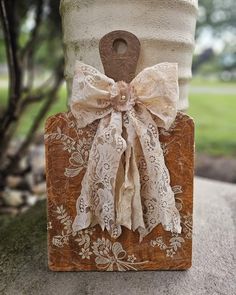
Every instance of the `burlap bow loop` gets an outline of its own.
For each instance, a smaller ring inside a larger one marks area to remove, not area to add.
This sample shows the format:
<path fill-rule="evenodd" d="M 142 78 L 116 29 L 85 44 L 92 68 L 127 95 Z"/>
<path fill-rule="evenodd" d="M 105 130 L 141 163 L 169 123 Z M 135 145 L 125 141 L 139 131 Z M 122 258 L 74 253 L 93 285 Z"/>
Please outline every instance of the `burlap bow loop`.
<path fill-rule="evenodd" d="M 178 96 L 177 64 L 163 63 L 144 69 L 128 84 L 122 81 L 116 82 L 92 67 L 76 61 L 70 104 L 71 110 L 76 119 L 79 128 L 85 127 L 94 121 L 100 119 L 97 131 L 91 147 L 87 168 L 81 184 L 81 192 L 77 202 L 77 215 L 73 224 L 73 230 L 76 231 L 99 224 L 104 231 L 105 227 L 114 238 L 118 237 L 122 232 L 121 225 L 133 230 L 138 229 L 141 239 L 146 235 L 156 226 L 161 223 L 165 230 L 181 233 L 179 213 L 175 206 L 174 194 L 170 186 L 170 178 L 168 170 L 165 165 L 163 153 L 159 140 L 158 126 L 168 129 L 175 119 Z"/>

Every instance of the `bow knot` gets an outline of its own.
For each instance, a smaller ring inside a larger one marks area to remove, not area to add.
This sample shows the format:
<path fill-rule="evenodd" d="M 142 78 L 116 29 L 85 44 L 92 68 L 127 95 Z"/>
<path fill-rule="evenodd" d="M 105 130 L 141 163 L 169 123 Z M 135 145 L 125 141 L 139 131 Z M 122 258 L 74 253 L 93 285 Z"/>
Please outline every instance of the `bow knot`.
<path fill-rule="evenodd" d="M 104 231 L 105 227 L 113 237 L 117 238 L 122 233 L 121 226 L 125 226 L 131 230 L 138 230 L 140 234 L 140 240 L 149 233 L 156 226 L 161 223 L 165 230 L 181 233 L 179 213 L 175 205 L 174 194 L 170 185 L 170 178 L 159 139 L 158 126 L 168 129 L 175 119 L 178 96 L 177 71 L 177 64 L 161 63 L 143 70 L 128 84 L 123 81 L 116 82 L 89 65 L 77 61 L 73 83 L 70 104 L 71 111 L 77 120 L 77 127 L 82 128 L 99 119 L 98 128 L 91 147 L 87 168 L 81 184 L 81 192 L 76 205 L 77 215 L 73 223 L 73 230 L 76 231 L 99 224 Z"/>
<path fill-rule="evenodd" d="M 113 88 L 111 92 L 111 104 L 116 111 L 118 111 L 122 112 L 131 110 L 131 108 L 135 105 L 135 101 L 136 97 L 135 95 L 134 88 L 129 84 L 123 81 L 118 81 L 120 82 L 115 83 L 112 88 Z"/>

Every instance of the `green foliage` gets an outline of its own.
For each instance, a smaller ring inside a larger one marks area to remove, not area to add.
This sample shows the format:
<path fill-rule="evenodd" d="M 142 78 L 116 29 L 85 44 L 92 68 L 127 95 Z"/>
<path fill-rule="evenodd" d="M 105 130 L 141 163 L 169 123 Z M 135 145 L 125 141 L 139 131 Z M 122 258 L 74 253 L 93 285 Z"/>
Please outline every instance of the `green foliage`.
<path fill-rule="evenodd" d="M 219 58 L 216 56 L 214 56 L 214 57 L 210 59 L 210 61 L 204 63 L 199 67 L 198 72 L 199 75 L 206 76 L 213 73 L 215 74 L 220 72 L 222 70 L 222 66 L 220 66 L 219 62 Z"/>
<path fill-rule="evenodd" d="M 44 101 L 35 103 L 29 105 L 25 111 L 25 113 L 20 120 L 16 130 L 16 136 L 19 137 L 25 136 L 29 130 L 39 109 L 42 105 Z M 47 117 L 56 113 L 62 112 L 67 110 L 67 100 L 66 87 L 61 87 L 60 94 L 59 92 L 59 97 L 54 103 L 52 108 L 47 112 L 46 117 Z M 3 87 L 0 86 L 0 98 L 1 96 L 0 105 L 0 110 L 4 107 L 7 102 L 7 89 L 5 86 Z M 43 121 L 40 128 L 41 132 L 42 131 L 44 127 L 44 119 Z"/>
<path fill-rule="evenodd" d="M 230 95 L 214 94 L 191 94 L 189 114 L 195 118 L 196 126 L 196 144 L 197 150 L 213 154 L 236 155 L 236 137 L 232 135 L 235 134 L 236 118 L 235 120 L 236 97 Z M 48 69 L 53 69 L 58 58 L 62 56 L 61 35 L 61 22 L 59 12 L 59 0 L 45 1 L 43 12 L 43 21 L 40 26 L 38 36 L 35 44 L 36 52 L 34 61 L 41 72 L 47 72 Z M 236 14 L 236 0 L 199 0 L 199 18 L 197 28 L 197 37 L 201 34 L 204 29 L 210 29 L 215 36 L 225 37 L 225 32 L 235 32 Z M 36 6 L 40 0 L 23 0 L 15 2 L 17 14 L 17 27 L 20 32 L 19 39 L 20 46 L 24 47 L 27 43 L 30 37 L 35 18 Z M 16 134 L 18 136 L 26 135 L 42 102 L 38 102 L 29 106 L 19 123 Z M 220 72 L 223 67 L 217 56 L 208 63 L 202 65 L 199 69 L 199 73 L 206 75 L 210 73 Z M 66 110 L 66 91 L 64 86 L 60 92 L 59 100 L 55 103 L 52 109 L 46 116 Z M 0 89 L 0 111 L 6 104 L 7 90 L 5 86 Z M 0 29 L 0 64 L 6 60 L 5 54 L 4 41 Z M 232 85 L 218 82 L 207 82 L 204 86 L 217 87 Z M 225 53 L 235 54 L 233 43 L 227 44 Z M 192 85 L 203 86 L 204 82 L 195 80 Z M 43 129 L 43 123 L 40 128 Z"/>
<path fill-rule="evenodd" d="M 0 64 L 4 63 L 6 61 L 5 50 L 3 37 L 1 33 L 1 28 L 0 30 Z"/>
<path fill-rule="evenodd" d="M 196 34 L 197 44 L 201 39 L 204 46 L 203 40 L 206 40 L 207 36 L 211 39 L 207 42 L 209 48 L 202 48 L 202 52 L 197 56 L 194 57 L 193 62 L 193 71 L 203 74 L 214 74 L 221 79 L 235 80 L 236 78 L 234 70 L 236 65 L 236 57 L 235 50 L 236 42 L 235 38 L 236 30 L 236 0 L 198 0 L 199 6 L 198 20 L 196 30 Z M 213 49 L 214 53 L 214 58 L 210 57 L 203 60 L 201 59 L 208 49 Z M 218 53 L 216 49 L 218 43 Z"/>
<path fill-rule="evenodd" d="M 4 188 L 6 181 L 7 175 L 14 173 L 19 173 L 20 168 L 19 164 L 22 157 L 26 154 L 35 134 L 41 123 L 51 106 L 58 96 L 58 91 L 63 81 L 63 58 L 61 42 L 61 23 L 59 13 L 59 0 L 50 1 L 46 0 L 2 0 L 0 7 L 1 23 L 2 27 L 1 33 L 4 37 L 5 44 L 4 48 L 6 51 L 5 55 L 0 51 L 1 62 L 8 65 L 9 90 L 8 94 L 4 93 L 4 97 L 0 104 L 0 134 L 1 139 L 0 144 L 0 189 Z M 24 124 L 22 129 L 25 136 L 14 155 L 10 157 L 7 156 L 11 142 L 14 137 L 19 131 L 23 123 Z M 0 44 L 3 45 L 3 36 L 0 40 Z M 26 112 L 30 112 L 30 116 L 26 116 Z M 3 81 L 2 85 L 7 84 Z M 37 106 L 33 104 L 37 102 Z"/>
<path fill-rule="evenodd" d="M 59 8 L 60 0 L 47 1 L 43 0 L 43 9 L 42 20 L 37 37 L 33 45 L 35 49 L 36 53 L 35 60 L 35 64 L 44 68 L 51 69 L 53 68 L 58 60 L 58 58 L 62 56 L 61 31 L 61 21 L 59 12 Z M 16 21 L 19 34 L 19 44 L 22 49 L 25 46 L 29 40 L 35 23 L 36 13 L 36 8 L 40 0 L 21 0 L 15 2 L 16 9 L 17 15 Z M 1 29 L 0 26 L 0 63 L 6 63 L 5 47 Z"/>
<path fill-rule="evenodd" d="M 31 126 L 38 109 L 39 108 L 41 107 L 42 103 L 36 103 L 29 106 L 26 111 L 25 116 L 23 116 L 20 122 L 16 131 L 18 135 L 18 136 L 22 136 L 27 133 Z M 67 109 L 66 103 L 67 104 L 66 92 L 66 88 L 62 87 L 59 94 L 59 97 L 55 102 L 52 107 L 48 112 L 45 117 L 40 127 L 40 130 L 43 131 L 46 118 L 54 114 L 68 110 Z"/>
<path fill-rule="evenodd" d="M 199 0 L 199 15 L 197 27 L 197 38 L 201 33 L 203 28 L 207 28 L 211 29 L 214 35 L 218 36 L 222 36 L 225 32 L 230 31 L 236 31 L 235 25 L 236 21 L 236 0 Z"/>

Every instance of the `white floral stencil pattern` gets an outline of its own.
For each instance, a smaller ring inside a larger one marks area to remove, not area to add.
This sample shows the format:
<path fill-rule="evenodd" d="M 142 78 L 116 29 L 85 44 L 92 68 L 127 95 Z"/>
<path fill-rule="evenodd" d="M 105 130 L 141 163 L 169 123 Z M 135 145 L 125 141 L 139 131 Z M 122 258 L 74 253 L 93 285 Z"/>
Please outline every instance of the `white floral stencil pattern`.
<path fill-rule="evenodd" d="M 55 211 L 57 218 L 63 226 L 61 233 L 52 237 L 52 244 L 58 248 L 62 248 L 68 245 L 70 237 L 77 243 L 79 248 L 78 253 L 82 260 L 94 260 L 97 268 L 101 270 L 111 271 L 116 270 L 120 271 L 133 270 L 138 270 L 138 267 L 143 264 L 150 262 L 146 261 L 136 262 L 137 259 L 134 254 L 128 254 L 120 242 L 113 243 L 108 239 L 102 236 L 94 240 L 93 235 L 95 228 L 90 228 L 80 231 L 74 232 L 72 228 L 72 217 L 69 216 L 63 205 L 59 205 Z M 157 247 L 164 252 L 167 258 L 173 259 L 174 257 L 185 242 L 185 239 L 192 239 L 192 215 L 188 213 L 187 215 L 183 215 L 182 222 L 184 237 L 177 234 L 173 234 L 168 243 L 164 242 L 164 236 L 158 236 L 155 240 L 150 240 L 150 246 Z M 181 194 L 182 190 L 181 186 L 177 185 L 171 188 L 177 194 Z M 176 197 L 179 210 L 182 210 L 182 204 L 181 197 Z M 48 230 L 52 229 L 52 222 L 49 222 Z"/>
<path fill-rule="evenodd" d="M 95 256 L 96 264 L 99 269 L 113 270 L 115 265 L 118 270 L 132 269 L 136 269 L 139 264 L 145 262 L 135 262 L 136 258 L 134 254 L 128 255 L 120 243 L 112 244 L 111 241 L 103 237 L 94 241 L 91 240 L 95 228 L 90 228 L 76 232 L 73 231 L 72 226 L 73 220 L 67 213 L 64 207 L 61 205 L 56 208 L 57 219 L 63 224 L 63 228 L 60 234 L 53 236 L 52 243 L 55 247 L 62 248 L 68 244 L 70 238 L 72 238 L 78 243 L 79 249 L 78 255 L 83 259 L 91 259 Z M 90 149 L 94 133 L 90 131 L 84 139 L 83 135 L 84 129 L 77 129 L 78 138 L 76 141 L 62 133 L 61 129 L 58 127 L 55 132 L 45 136 L 45 140 L 58 140 L 62 142 L 63 149 L 70 154 L 69 163 L 71 167 L 65 168 L 65 175 L 68 177 L 72 177 L 78 175 L 82 169 L 86 168 Z M 192 215 L 190 214 L 181 216 L 182 225 L 184 236 L 183 238 L 177 234 L 173 234 L 168 243 L 165 243 L 163 237 L 159 236 L 155 239 L 150 241 L 150 245 L 153 247 L 159 247 L 161 251 L 165 251 L 166 257 L 173 258 L 182 246 L 186 239 L 191 239 L 192 235 Z M 180 212 L 183 207 L 183 201 L 181 200 L 182 188 L 180 185 L 176 185 L 171 188 L 175 195 L 176 207 Z M 141 172 L 142 171 L 142 167 L 146 165 L 144 159 L 140 159 L 139 163 Z M 48 224 L 48 230 L 52 229 L 52 223 L 51 220 Z M 79 205 L 86 211 L 86 205 L 82 203 Z M 105 247 L 103 252 L 98 252 L 98 249 Z M 152 204 L 147 204 L 151 211 Z M 109 207 L 109 202 L 103 204 Z M 105 160 L 103 165 L 108 164 Z"/>
<path fill-rule="evenodd" d="M 63 150 L 69 152 L 70 156 L 69 160 L 70 166 L 69 168 L 65 168 L 65 176 L 70 177 L 74 177 L 78 175 L 83 169 L 87 167 L 88 158 L 89 156 L 89 152 L 91 148 L 93 137 L 93 132 L 89 133 L 86 138 L 84 137 L 80 137 L 75 141 L 74 139 L 67 135 L 62 133 L 61 128 L 57 127 L 56 131 L 52 133 L 48 134 L 45 135 L 45 140 L 57 140 L 62 141 L 63 146 Z M 77 131 L 80 136 L 84 133 L 82 129 L 78 129 Z"/>
<path fill-rule="evenodd" d="M 52 244 L 58 248 L 62 248 L 68 245 L 70 237 L 71 238 L 78 243 L 79 250 L 78 254 L 82 260 L 87 259 L 87 260 L 94 259 L 96 265 L 98 269 L 109 271 L 117 270 L 120 271 L 133 270 L 137 270 L 139 266 L 148 262 L 149 261 L 136 262 L 137 259 L 134 254 L 128 255 L 126 251 L 123 248 L 121 242 L 116 242 L 112 243 L 110 240 L 103 237 L 92 240 L 95 228 L 90 228 L 80 231 L 74 232 L 72 228 L 72 219 L 67 213 L 65 208 L 62 205 L 57 207 L 55 213 L 57 214 L 57 218 L 63 226 L 60 234 L 52 237 Z M 48 230 L 52 229 L 51 225 Z"/>
<path fill-rule="evenodd" d="M 114 265 L 116 265 L 118 271 L 125 271 L 130 269 L 135 270 L 137 270 L 137 266 L 147 263 L 148 261 L 139 262 L 135 262 L 136 258 L 134 254 L 130 255 L 127 256 L 127 252 L 123 249 L 122 244 L 118 242 L 111 243 L 111 241 L 102 237 L 101 239 L 99 238 L 94 242 L 93 243 L 93 247 L 92 245 L 93 252 L 96 256 L 95 260 L 96 264 L 99 269 L 103 269 L 109 271 L 113 271 L 114 269 Z"/>
<path fill-rule="evenodd" d="M 163 237 L 159 236 L 155 239 L 150 241 L 150 245 L 153 247 L 157 247 L 156 246 L 160 248 L 160 250 L 165 251 L 166 257 L 168 257 L 172 258 L 177 254 L 178 248 L 181 248 L 183 243 L 185 242 L 185 239 L 192 239 L 192 216 L 189 212 L 187 215 L 182 215 L 182 225 L 184 236 L 184 237 L 177 234 L 172 234 L 172 236 L 169 240 L 169 244 L 164 243 Z M 176 197 L 176 205 L 179 211 L 181 211 L 183 205 L 182 201 L 180 197 Z M 179 194 L 183 192 L 181 186 L 177 185 L 171 188 L 175 192 L 175 194 Z"/>
<path fill-rule="evenodd" d="M 73 217 L 69 215 L 64 204 L 60 201 L 56 208 L 50 210 L 50 212 L 54 212 L 56 217 L 54 218 L 52 213 L 49 214 L 50 219 L 47 227 L 49 232 L 50 244 L 59 251 L 74 251 L 78 257 L 78 261 L 95 265 L 97 269 L 109 271 L 116 270 L 122 271 L 129 270 L 140 270 L 147 267 L 143 264 L 153 263 L 155 261 L 142 261 L 137 253 L 129 250 L 120 242 L 113 242 L 108 238 L 101 235 L 95 237 L 95 228 L 92 227 L 76 232 L 72 230 Z M 86 168 L 87 163 L 92 140 L 95 133 L 97 124 L 94 124 L 92 129 L 81 128 L 81 129 L 76 128 L 76 123 L 72 117 L 70 120 L 70 113 L 63 114 L 63 119 L 67 116 L 67 125 L 74 129 L 72 131 L 77 133 L 77 138 L 67 136 L 58 126 L 52 133 L 44 135 L 46 140 L 60 142 L 60 148 L 69 155 L 69 159 L 68 166 L 65 167 L 64 174 L 69 173 L 67 177 L 72 177 L 78 175 L 82 170 Z M 173 259 L 181 257 L 185 257 L 185 243 L 192 238 L 192 215 L 184 210 L 184 215 L 182 212 L 181 217 L 182 232 L 181 236 L 174 234 L 170 237 L 167 235 L 158 235 L 151 239 L 147 237 L 147 244 L 150 248 L 154 247 L 153 251 L 161 252 L 165 255 L 166 259 Z M 171 187 L 175 195 L 176 207 L 180 212 L 184 206 L 182 198 L 183 190 L 180 185 L 176 185 Z M 60 221 L 61 227 L 56 226 L 57 231 L 55 233 L 55 220 Z M 139 166 L 146 165 L 146 163 L 140 159 Z M 76 243 L 76 247 L 71 247 L 71 242 Z M 86 208 L 85 204 L 81 204 L 81 208 Z M 168 145 L 165 146 L 168 155 Z M 77 157 L 78 152 L 82 155 Z M 108 202 L 105 206 L 109 206 Z M 163 136 L 170 136 L 166 134 Z"/>
<path fill-rule="evenodd" d="M 87 132 L 85 128 L 75 129 L 78 135 L 76 140 L 65 134 L 57 127 L 55 132 L 45 135 L 45 140 L 56 140 L 62 142 L 62 146 L 64 151 L 68 152 L 70 156 L 69 161 L 70 166 L 65 168 L 65 177 L 76 177 L 82 170 L 87 168 L 90 152 L 94 153 L 92 157 L 93 160 L 85 173 L 91 176 L 83 179 L 82 184 L 87 181 L 87 185 L 82 186 L 82 191 L 80 196 L 77 201 L 77 210 L 81 213 L 75 218 L 80 220 L 79 224 L 84 223 L 85 228 L 89 226 L 89 220 L 88 215 L 95 211 L 102 229 L 106 228 L 110 232 L 112 237 L 118 237 L 121 233 L 121 226 L 114 224 L 115 207 L 114 206 L 113 185 L 115 181 L 116 175 L 113 175 L 115 165 L 114 158 L 115 153 L 123 154 L 125 142 L 121 137 L 114 138 L 114 129 L 111 123 L 108 128 L 102 128 L 102 133 L 97 138 L 98 143 L 94 143 L 95 128 L 92 132 Z M 179 222 L 178 202 L 175 206 L 173 197 L 175 186 L 172 190 L 169 184 L 169 173 L 164 163 L 163 158 L 158 156 L 162 151 L 159 144 L 154 144 L 153 139 L 158 137 L 158 130 L 155 125 L 153 120 L 149 119 L 153 122 L 148 124 L 148 128 L 138 128 L 141 136 L 146 147 L 146 158 L 141 154 L 142 149 L 139 142 L 136 140 L 135 145 L 137 160 L 139 164 L 132 172 L 139 171 L 139 178 L 136 182 L 140 182 L 140 189 L 141 201 L 138 195 L 132 205 L 140 209 L 135 212 L 130 212 L 134 217 L 133 230 L 138 229 L 142 237 L 152 230 L 163 219 L 167 220 L 165 230 L 173 231 Z M 117 213 L 122 224 L 129 228 L 129 226 L 126 222 L 124 212 L 130 206 L 124 201 L 128 198 L 123 197 L 120 202 L 122 210 Z M 105 155 L 102 151 L 104 142 L 110 145 L 110 150 Z M 126 117 L 125 122 L 126 130 L 131 130 L 130 123 L 131 118 Z M 129 148 L 127 154 L 126 162 L 129 162 L 131 158 L 131 148 Z M 150 173 L 155 175 L 155 181 L 149 177 Z M 91 179 L 96 186 L 88 185 Z M 99 167 L 103 169 L 96 170 L 98 163 L 102 163 Z M 157 190 L 159 193 L 159 202 L 156 198 Z M 164 149 L 164 153 L 167 153 L 167 145 Z M 88 195 L 92 195 L 92 199 L 87 198 Z M 136 116 L 132 111 L 130 115 Z M 115 116 L 114 121 L 119 120 Z M 68 124 L 73 126 L 72 121 Z M 141 112 L 138 116 L 142 117 Z M 176 206 L 176 210 L 172 209 Z M 96 144 L 96 149 L 93 148 Z"/>

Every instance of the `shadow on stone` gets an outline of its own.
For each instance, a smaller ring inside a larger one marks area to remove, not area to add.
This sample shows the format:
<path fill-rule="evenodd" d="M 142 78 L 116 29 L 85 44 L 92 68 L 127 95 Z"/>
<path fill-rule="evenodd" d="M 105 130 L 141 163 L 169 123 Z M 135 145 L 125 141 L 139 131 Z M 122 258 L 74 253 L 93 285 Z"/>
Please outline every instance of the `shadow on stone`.
<path fill-rule="evenodd" d="M 1 274 L 0 285 L 0 292 L 4 292 L 7 287 L 19 274 L 26 264 L 33 273 L 35 270 L 44 269 L 45 271 L 47 257 L 46 252 L 46 202 L 42 201 L 30 209 L 25 213 L 16 217 L 1 217 L 0 236 L 1 236 L 0 255 L 1 259 L 0 270 Z"/>

